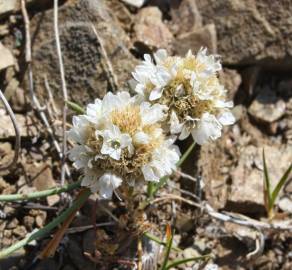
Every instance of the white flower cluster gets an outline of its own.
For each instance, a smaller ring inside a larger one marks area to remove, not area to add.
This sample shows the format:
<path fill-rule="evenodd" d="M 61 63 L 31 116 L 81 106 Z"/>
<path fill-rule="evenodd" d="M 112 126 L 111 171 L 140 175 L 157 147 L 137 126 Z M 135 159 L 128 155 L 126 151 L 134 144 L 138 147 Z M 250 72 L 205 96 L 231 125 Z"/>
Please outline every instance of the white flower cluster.
<path fill-rule="evenodd" d="M 168 115 L 167 120 L 170 133 L 179 135 L 179 139 L 185 139 L 191 133 L 195 141 L 199 144 L 203 144 L 211 140 L 215 140 L 221 136 L 221 131 L 223 126 L 233 124 L 235 120 L 230 110 L 233 105 L 232 101 L 226 102 L 226 91 L 223 85 L 221 85 L 217 77 L 217 73 L 222 68 L 220 63 L 216 56 L 206 54 L 206 49 L 202 49 L 194 56 L 190 50 L 185 57 L 174 57 L 168 56 L 166 50 L 158 50 L 154 55 L 155 64 L 149 55 L 145 55 L 142 64 L 138 65 L 133 73 L 133 76 L 136 82 L 135 90 L 143 99 L 152 103 L 157 103 L 167 106 L 168 110 Z"/>
<path fill-rule="evenodd" d="M 74 161 L 74 166 L 78 169 L 82 169 L 84 173 L 82 185 L 91 188 L 92 192 L 99 192 L 101 198 L 108 199 L 118 187 L 125 185 L 132 185 L 136 181 L 140 182 L 144 180 L 158 182 L 161 177 L 171 174 L 175 167 L 180 155 L 178 148 L 173 143 L 176 138 L 184 139 L 191 134 L 198 145 L 220 138 L 223 126 L 232 124 L 235 120 L 230 111 L 233 104 L 226 101 L 226 91 L 219 81 L 217 75 L 222 66 L 216 56 L 206 54 L 206 49 L 201 49 L 195 56 L 189 51 L 185 57 L 176 57 L 168 56 L 165 50 L 158 50 L 154 55 L 154 60 L 148 55 L 144 55 L 144 61 L 136 67 L 133 76 L 136 82 L 135 90 L 138 94 L 132 98 L 128 92 L 120 92 L 116 94 L 109 93 L 102 99 L 96 99 L 94 104 L 88 104 L 86 114 L 73 117 L 73 126 L 68 135 L 76 144 L 69 153 L 69 158 Z"/>
<path fill-rule="evenodd" d="M 165 118 L 165 106 L 158 104 L 151 104 L 147 102 L 140 102 L 134 97 L 130 97 L 129 93 L 125 92 L 121 92 L 115 95 L 111 93 L 106 94 L 102 100 L 96 99 L 94 104 L 89 104 L 85 115 L 75 116 L 73 119 L 73 127 L 68 133 L 68 137 L 77 143 L 69 153 L 69 158 L 74 161 L 74 165 L 77 169 L 81 169 L 85 172 L 81 185 L 90 187 L 92 192 L 99 191 L 100 197 L 106 199 L 111 198 L 113 191 L 125 182 L 131 185 L 135 181 L 158 181 L 161 177 L 171 174 L 175 166 L 179 159 L 179 152 L 177 147 L 173 145 L 174 138 L 166 138 L 159 123 Z"/>

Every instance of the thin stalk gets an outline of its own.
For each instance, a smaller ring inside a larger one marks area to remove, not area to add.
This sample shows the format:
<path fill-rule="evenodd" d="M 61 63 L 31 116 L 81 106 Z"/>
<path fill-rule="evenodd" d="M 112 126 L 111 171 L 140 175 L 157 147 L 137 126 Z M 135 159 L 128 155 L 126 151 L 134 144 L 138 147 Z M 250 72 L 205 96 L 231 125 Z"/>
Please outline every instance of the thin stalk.
<path fill-rule="evenodd" d="M 89 189 L 84 189 L 83 192 L 79 198 L 73 202 L 72 206 L 64 211 L 64 212 L 44 227 L 29 235 L 25 238 L 11 246 L 7 248 L 0 251 L 0 259 L 7 257 L 10 254 L 21 248 L 26 245 L 32 241 L 36 240 L 46 235 L 52 230 L 67 219 L 67 217 L 77 209 L 84 203 L 91 193 Z"/>
<path fill-rule="evenodd" d="M 34 192 L 27 194 L 10 194 L 0 195 L 0 202 L 10 202 L 24 200 L 31 200 L 45 197 L 70 191 L 80 187 L 81 181 L 81 180 L 78 181 L 71 184 L 67 184 L 61 187 L 57 187 L 46 190 L 35 192 Z"/>

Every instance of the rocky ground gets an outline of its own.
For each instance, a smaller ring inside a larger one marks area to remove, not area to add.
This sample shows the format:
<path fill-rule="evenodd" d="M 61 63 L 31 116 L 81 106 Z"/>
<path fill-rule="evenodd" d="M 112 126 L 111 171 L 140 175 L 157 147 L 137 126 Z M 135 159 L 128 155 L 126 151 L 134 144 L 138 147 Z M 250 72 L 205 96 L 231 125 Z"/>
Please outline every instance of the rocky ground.
<path fill-rule="evenodd" d="M 273 187 L 291 163 L 292 157 L 292 38 L 292 4 L 290 0 L 270 1 L 245 0 L 241 1 L 225 0 L 123 0 L 69 0 L 60 2 L 59 13 L 59 26 L 69 99 L 84 105 L 109 91 L 116 91 L 116 83 L 119 89 L 128 89 L 131 72 L 144 53 L 150 53 L 159 48 L 165 48 L 172 54 L 184 55 L 190 48 L 194 53 L 202 46 L 208 47 L 209 52 L 221 54 L 224 69 L 220 76 L 235 104 L 233 111 L 237 120 L 236 124 L 226 130 L 220 140 L 203 147 L 197 147 L 183 167 L 182 171 L 197 178 L 197 183 L 179 175 L 170 180 L 170 184 L 163 192 L 174 192 L 191 200 L 190 192 L 209 203 L 214 209 L 243 215 L 267 223 L 264 205 L 262 151 L 264 147 Z M 37 109 L 29 91 L 28 71 L 25 59 L 25 28 L 19 0 L 0 1 L 0 87 L 11 105 L 20 128 L 21 142 L 21 151 L 17 166 L 10 170 L 0 170 L 0 194 L 27 193 L 56 186 L 60 183 L 60 158 L 55 144 L 60 144 L 62 136 L 62 123 L 60 109 L 62 96 L 54 34 L 52 1 L 27 0 L 32 42 L 32 62 L 34 90 L 43 110 Z M 179 254 L 173 253 L 171 257 L 190 257 L 213 253 L 212 261 L 222 269 L 292 269 L 292 231 L 261 231 L 227 222 L 222 223 L 193 207 L 178 203 L 160 205 L 152 211 L 152 219 L 162 231 L 166 224 L 172 221 L 176 230 L 174 241 L 184 251 Z M 0 269 L 47 269 L 73 270 L 112 269 L 120 265 L 115 258 L 107 257 L 112 266 L 97 266 L 84 252 L 93 253 L 99 243 L 109 242 L 108 250 L 127 235 L 117 235 L 111 227 L 112 218 L 102 210 L 97 212 L 96 221 L 101 226 L 97 231 L 97 244 L 93 242 L 95 231 L 90 227 L 95 204 L 93 195 L 77 215 L 54 257 L 36 264 L 32 263 L 49 238 L 33 243 L 0 262 Z M 73 192 L 62 201 L 58 195 L 32 202 L 0 204 L 0 250 L 21 239 L 36 228 L 41 228 L 66 207 L 74 196 Z M 13 159 L 15 135 L 12 123 L 1 104 L 0 109 L 0 167 Z M 286 221 L 292 220 L 292 182 L 290 178 L 276 202 L 277 218 Z M 119 213 L 119 206 L 116 202 L 96 207 L 107 208 L 113 213 Z M 196 266 L 189 263 L 183 269 L 203 269 L 204 265 Z M 112 64 L 114 79 L 108 70 L 107 60 Z M 179 146 L 184 150 L 189 142 L 182 142 Z M 72 170 L 72 179 L 77 179 L 78 174 Z M 202 184 L 198 189 L 198 178 Z M 108 59 L 104 58 L 103 47 Z M 42 115 L 48 120 L 47 126 Z M 121 269 L 131 269 L 125 265 Z"/>

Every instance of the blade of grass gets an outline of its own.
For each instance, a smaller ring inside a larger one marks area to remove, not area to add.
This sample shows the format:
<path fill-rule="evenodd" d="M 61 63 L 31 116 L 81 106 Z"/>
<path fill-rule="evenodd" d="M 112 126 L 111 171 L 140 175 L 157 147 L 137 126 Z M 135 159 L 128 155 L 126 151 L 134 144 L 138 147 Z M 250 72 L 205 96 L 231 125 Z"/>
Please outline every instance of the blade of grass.
<path fill-rule="evenodd" d="M 163 246 L 166 246 L 167 243 L 164 241 L 153 235 L 149 233 L 144 233 L 144 236 L 153 241 Z M 171 249 L 178 252 L 182 252 L 182 250 L 180 248 L 173 246 L 172 245 Z"/>
<path fill-rule="evenodd" d="M 264 172 L 265 190 L 265 197 L 267 201 L 266 206 L 268 212 L 270 211 L 271 207 L 271 195 L 270 180 L 268 171 L 266 161 L 264 148 L 262 153 L 263 165 Z"/>
<path fill-rule="evenodd" d="M 69 108 L 79 114 L 85 114 L 85 109 L 83 109 L 80 105 L 76 103 L 71 101 L 68 101 L 66 102 Z"/>
<path fill-rule="evenodd" d="M 172 245 L 173 239 L 173 237 L 170 226 L 168 225 L 167 224 L 166 231 L 166 235 L 167 239 L 166 243 L 164 259 L 161 269 L 162 270 L 166 270 L 167 268 L 166 269 L 168 262 L 170 253 Z"/>
<path fill-rule="evenodd" d="M 61 187 L 57 187 L 46 190 L 35 192 L 34 192 L 27 194 L 8 194 L 0 195 L 0 202 L 9 202 L 25 200 L 31 200 L 45 197 L 70 191 L 80 187 L 81 181 L 82 180 L 80 180 L 71 184 L 67 184 Z"/>
<path fill-rule="evenodd" d="M 44 227 L 30 234 L 26 237 L 20 241 L 7 248 L 0 251 L 0 259 L 7 257 L 10 254 L 24 246 L 29 243 L 42 237 L 46 235 L 52 230 L 67 219 L 68 216 L 77 209 L 84 203 L 91 193 L 89 189 L 85 189 L 82 195 L 78 199 L 74 201 L 71 207 L 67 209 L 60 215 Z"/>
<path fill-rule="evenodd" d="M 194 262 L 202 260 L 208 259 L 212 256 L 208 255 L 203 255 L 203 256 L 187 258 L 186 259 L 182 259 L 174 261 L 171 263 L 167 265 L 166 270 L 168 270 L 172 268 L 176 267 L 180 265 L 185 264 L 189 262 Z"/>
<path fill-rule="evenodd" d="M 271 195 L 271 206 L 272 208 L 274 204 L 280 191 L 288 178 L 292 169 L 292 164 L 291 164 L 281 178 L 277 184 Z"/>

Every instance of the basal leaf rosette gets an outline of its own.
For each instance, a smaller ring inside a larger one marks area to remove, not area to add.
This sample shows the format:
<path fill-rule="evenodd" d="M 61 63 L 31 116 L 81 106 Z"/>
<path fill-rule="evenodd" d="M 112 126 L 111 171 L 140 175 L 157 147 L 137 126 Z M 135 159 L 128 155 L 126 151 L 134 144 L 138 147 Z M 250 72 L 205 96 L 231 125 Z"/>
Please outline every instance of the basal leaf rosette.
<path fill-rule="evenodd" d="M 138 102 L 137 97 L 130 97 L 129 92 L 120 92 L 116 94 L 107 93 L 103 99 L 96 99 L 94 103 L 87 106 L 86 114 L 73 117 L 73 126 L 68 133 L 68 137 L 76 144 L 69 152 L 69 158 L 73 161 L 76 168 L 82 170 L 84 175 L 82 182 L 82 186 L 90 187 L 92 192 L 99 192 L 102 199 L 109 199 L 117 188 L 123 184 L 128 185 L 145 180 L 157 182 L 161 177 L 171 174 L 179 158 L 179 152 L 177 147 L 173 145 L 174 139 L 170 137 L 165 136 L 159 122 L 164 120 L 166 116 L 165 112 L 167 108 L 163 105 L 159 104 L 151 104 L 148 102 Z"/>
<path fill-rule="evenodd" d="M 233 124 L 235 120 L 230 110 L 233 106 L 233 101 L 226 101 L 226 90 L 223 85 L 219 83 L 218 74 L 222 67 L 217 55 L 207 55 L 206 49 L 202 49 L 194 56 L 190 50 L 185 57 L 168 56 L 166 51 L 161 49 L 154 54 L 154 59 L 149 55 L 144 55 L 144 60 L 141 64 L 137 66 L 132 74 L 136 83 L 135 90 L 143 99 L 152 103 L 157 103 L 164 105 L 168 108 L 168 115 L 166 120 L 168 124 L 168 129 L 171 134 L 177 134 L 181 140 L 188 137 L 191 133 L 195 141 L 199 144 L 203 144 L 211 140 L 215 140 L 221 136 L 221 131 L 223 126 Z"/>

